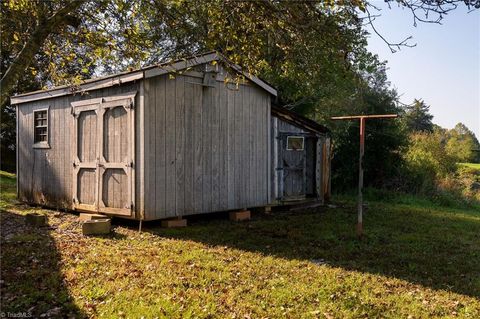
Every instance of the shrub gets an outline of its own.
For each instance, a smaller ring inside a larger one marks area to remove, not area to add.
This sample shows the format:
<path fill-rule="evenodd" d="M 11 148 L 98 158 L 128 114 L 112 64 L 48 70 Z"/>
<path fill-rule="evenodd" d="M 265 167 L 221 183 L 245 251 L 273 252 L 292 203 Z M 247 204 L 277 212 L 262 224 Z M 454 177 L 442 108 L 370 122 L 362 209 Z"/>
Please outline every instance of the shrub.
<path fill-rule="evenodd" d="M 446 152 L 444 144 L 444 137 L 441 131 L 436 130 L 432 133 L 424 132 L 418 132 L 410 134 L 410 144 L 404 154 L 405 168 L 404 177 L 406 178 L 408 187 L 410 191 L 429 194 L 434 193 L 436 188 L 436 182 L 440 179 L 455 171 L 456 167 L 455 158 Z"/>

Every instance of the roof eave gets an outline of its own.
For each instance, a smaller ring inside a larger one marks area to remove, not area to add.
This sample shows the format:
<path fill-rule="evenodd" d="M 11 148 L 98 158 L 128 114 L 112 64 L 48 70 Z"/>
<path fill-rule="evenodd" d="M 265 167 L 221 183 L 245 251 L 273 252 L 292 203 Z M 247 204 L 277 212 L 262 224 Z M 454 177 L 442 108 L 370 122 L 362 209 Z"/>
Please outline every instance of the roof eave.
<path fill-rule="evenodd" d="M 173 63 L 168 63 L 156 66 L 150 66 L 139 70 L 122 73 L 117 74 L 95 79 L 90 79 L 85 81 L 77 87 L 66 85 L 46 90 L 36 91 L 22 94 L 11 97 L 11 104 L 20 104 L 40 100 L 63 96 L 71 94 L 80 94 L 84 92 L 109 87 L 145 78 L 149 78 L 173 72 L 216 60 L 222 60 L 229 64 L 238 72 L 242 74 L 260 87 L 274 96 L 277 96 L 277 90 L 259 78 L 245 72 L 237 65 L 231 63 L 224 56 L 217 52 L 210 52 L 202 55 L 180 60 Z"/>
<path fill-rule="evenodd" d="M 295 112 L 289 110 L 282 107 L 272 105 L 271 110 L 273 115 L 282 117 L 284 119 L 311 131 L 324 134 L 327 134 L 331 132 L 330 129 L 324 126 Z"/>

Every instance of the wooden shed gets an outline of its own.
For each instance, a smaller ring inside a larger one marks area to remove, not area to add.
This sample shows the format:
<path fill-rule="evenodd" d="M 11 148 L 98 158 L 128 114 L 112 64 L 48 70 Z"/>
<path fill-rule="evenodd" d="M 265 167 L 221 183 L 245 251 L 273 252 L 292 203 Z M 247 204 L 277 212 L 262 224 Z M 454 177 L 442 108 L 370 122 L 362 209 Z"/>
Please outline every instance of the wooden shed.
<path fill-rule="evenodd" d="M 134 219 L 145 220 L 163 219 L 209 212 L 234 210 L 279 204 L 285 201 L 309 199 L 323 201 L 329 194 L 329 143 L 328 130 L 314 122 L 278 107 L 272 107 L 272 101 L 277 93 L 275 89 L 257 77 L 247 74 L 216 52 L 187 59 L 87 81 L 75 88 L 65 86 L 11 97 L 11 103 L 17 105 L 17 146 L 18 198 L 23 201 L 53 207 L 100 213 Z M 233 72 L 245 79 L 238 83 L 225 81 Z"/>

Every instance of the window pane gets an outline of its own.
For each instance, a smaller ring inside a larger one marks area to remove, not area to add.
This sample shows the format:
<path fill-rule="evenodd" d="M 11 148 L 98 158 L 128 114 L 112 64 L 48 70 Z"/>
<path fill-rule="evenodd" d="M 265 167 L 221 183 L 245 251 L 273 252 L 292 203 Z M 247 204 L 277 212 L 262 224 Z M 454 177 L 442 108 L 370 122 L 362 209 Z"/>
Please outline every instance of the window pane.
<path fill-rule="evenodd" d="M 303 150 L 304 148 L 304 139 L 303 137 L 295 136 L 288 136 L 287 139 L 287 150 Z"/>
<path fill-rule="evenodd" d="M 47 115 L 48 115 L 46 110 L 42 110 L 44 111 L 38 111 L 34 112 L 34 143 L 43 142 L 48 142 L 48 119 Z"/>
<path fill-rule="evenodd" d="M 39 112 L 35 112 L 35 118 L 37 119 L 41 119 L 46 118 L 46 111 L 37 111 Z"/>

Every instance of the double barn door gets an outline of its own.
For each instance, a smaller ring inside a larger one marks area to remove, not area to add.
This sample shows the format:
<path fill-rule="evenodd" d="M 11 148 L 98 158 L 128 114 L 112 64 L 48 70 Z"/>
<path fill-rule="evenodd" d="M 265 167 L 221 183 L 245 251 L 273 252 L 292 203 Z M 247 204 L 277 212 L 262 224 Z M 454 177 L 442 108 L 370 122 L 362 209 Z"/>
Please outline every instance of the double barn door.
<path fill-rule="evenodd" d="M 125 216 L 131 216 L 134 208 L 134 174 L 133 170 L 134 148 L 134 105 L 135 93 L 122 94 L 124 95 L 72 102 L 72 111 L 74 124 L 73 151 L 73 209 Z"/>

